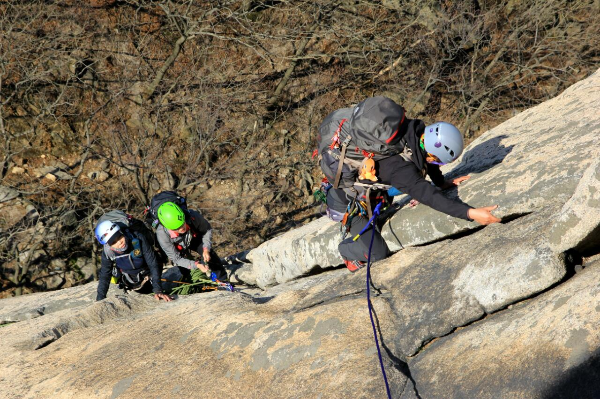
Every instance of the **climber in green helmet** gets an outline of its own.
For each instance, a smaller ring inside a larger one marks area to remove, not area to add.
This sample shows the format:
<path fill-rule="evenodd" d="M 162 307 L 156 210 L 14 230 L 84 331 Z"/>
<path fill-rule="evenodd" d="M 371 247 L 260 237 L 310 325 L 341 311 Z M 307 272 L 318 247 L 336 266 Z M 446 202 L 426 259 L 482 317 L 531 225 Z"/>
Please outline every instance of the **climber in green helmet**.
<path fill-rule="evenodd" d="M 217 279 L 223 282 L 227 281 L 227 274 L 218 256 L 212 247 L 212 229 L 210 223 L 196 210 L 183 209 L 173 202 L 165 202 L 158 207 L 157 216 L 160 223 L 156 231 L 157 240 L 160 246 L 172 263 L 178 267 L 192 270 L 197 268 L 206 273 L 210 276 L 210 272 L 215 273 Z M 191 259 L 193 256 L 192 251 L 199 255 L 199 260 Z"/>

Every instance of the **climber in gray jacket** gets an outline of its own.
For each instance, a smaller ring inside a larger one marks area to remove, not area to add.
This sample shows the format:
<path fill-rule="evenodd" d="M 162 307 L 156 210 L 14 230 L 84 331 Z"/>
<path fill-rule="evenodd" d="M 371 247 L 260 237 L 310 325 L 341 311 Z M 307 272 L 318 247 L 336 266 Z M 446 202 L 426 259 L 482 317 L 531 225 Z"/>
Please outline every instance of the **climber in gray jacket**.
<path fill-rule="evenodd" d="M 157 240 L 160 246 L 172 263 L 176 266 L 192 270 L 197 268 L 210 275 L 210 271 L 216 274 L 216 278 L 221 281 L 227 281 L 227 275 L 220 259 L 212 247 L 212 229 L 209 222 L 197 210 L 184 210 L 174 202 L 166 202 L 159 206 L 157 213 L 160 223 L 156 231 Z M 201 258 L 193 259 L 192 251 L 196 252 Z"/>

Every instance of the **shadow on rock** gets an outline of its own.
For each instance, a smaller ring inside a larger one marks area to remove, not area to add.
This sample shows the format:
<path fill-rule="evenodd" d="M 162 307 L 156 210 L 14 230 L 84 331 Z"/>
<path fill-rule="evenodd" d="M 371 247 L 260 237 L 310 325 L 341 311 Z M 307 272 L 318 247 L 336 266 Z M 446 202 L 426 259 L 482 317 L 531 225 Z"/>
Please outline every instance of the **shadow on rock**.
<path fill-rule="evenodd" d="M 548 388 L 542 393 L 541 398 L 546 399 L 570 399 L 574 398 L 581 399 L 596 399 L 600 397 L 600 350 L 597 350 L 584 362 L 578 366 L 570 369 L 562 376 L 564 377 Z"/>
<path fill-rule="evenodd" d="M 481 173 L 502 162 L 505 158 L 512 150 L 514 146 L 507 146 L 501 145 L 500 142 L 508 137 L 507 135 L 502 135 L 490 139 L 477 145 L 473 148 L 465 152 L 460 165 L 459 165 L 448 174 L 448 177 L 466 175 L 470 173 Z"/>

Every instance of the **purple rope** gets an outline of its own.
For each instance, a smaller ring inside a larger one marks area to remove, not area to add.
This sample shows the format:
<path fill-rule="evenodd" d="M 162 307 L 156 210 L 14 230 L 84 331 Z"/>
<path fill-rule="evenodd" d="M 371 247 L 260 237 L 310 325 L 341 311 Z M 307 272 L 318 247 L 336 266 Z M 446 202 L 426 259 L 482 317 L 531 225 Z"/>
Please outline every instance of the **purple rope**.
<path fill-rule="evenodd" d="M 371 254 L 372 246 L 374 241 L 375 229 L 375 221 L 376 217 L 379 213 L 377 206 L 372 219 L 372 225 L 373 231 L 370 243 L 368 255 L 367 270 L 367 297 L 369 313 L 379 358 L 379 360 L 386 388 L 388 398 L 391 399 L 392 398 L 389 385 L 384 366 L 382 358 L 381 350 L 379 344 L 376 327 L 374 322 L 372 305 L 370 298 L 370 276 Z"/>

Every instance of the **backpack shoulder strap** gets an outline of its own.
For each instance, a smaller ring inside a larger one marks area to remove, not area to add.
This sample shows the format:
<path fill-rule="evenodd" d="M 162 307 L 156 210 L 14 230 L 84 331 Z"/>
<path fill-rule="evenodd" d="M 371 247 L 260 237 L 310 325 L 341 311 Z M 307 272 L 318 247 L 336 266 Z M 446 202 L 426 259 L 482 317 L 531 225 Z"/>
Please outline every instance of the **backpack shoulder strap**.
<path fill-rule="evenodd" d="M 345 153 L 346 155 L 347 148 L 351 140 L 351 136 L 349 135 L 348 135 L 341 144 L 342 144 L 340 157 L 333 187 L 337 189 L 339 186 L 339 184 L 341 176 L 344 163 Z"/>
<path fill-rule="evenodd" d="M 400 156 L 407 161 L 412 162 L 412 157 L 413 153 L 404 137 L 402 138 L 400 142 L 403 148 L 402 152 L 399 153 Z"/>
<path fill-rule="evenodd" d="M 114 252 L 111 250 L 109 245 L 107 244 L 106 243 L 103 247 L 103 250 L 107 258 L 113 262 L 114 262 L 116 257 Z"/>

